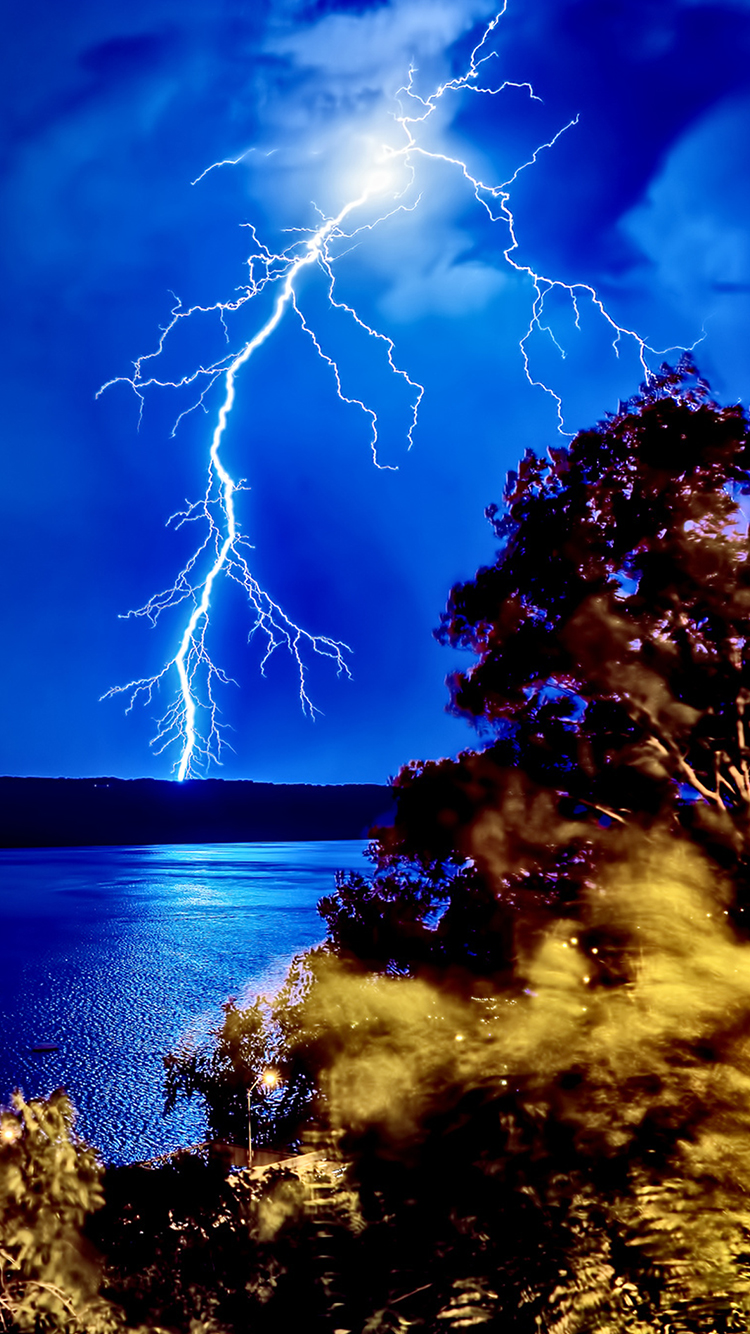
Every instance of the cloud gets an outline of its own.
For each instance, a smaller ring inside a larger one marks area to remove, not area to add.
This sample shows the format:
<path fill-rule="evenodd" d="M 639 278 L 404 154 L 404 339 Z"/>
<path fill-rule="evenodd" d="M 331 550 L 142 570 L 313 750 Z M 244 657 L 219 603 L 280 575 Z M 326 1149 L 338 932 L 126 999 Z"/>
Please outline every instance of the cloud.
<path fill-rule="evenodd" d="M 271 32 L 266 42 L 266 50 L 291 61 L 298 70 L 311 71 L 324 80 L 327 91 L 348 90 L 365 85 L 389 97 L 393 96 L 408 73 L 409 65 L 438 58 L 444 66 L 447 50 L 481 19 L 491 16 L 490 6 L 477 0 L 473 3 L 445 0 L 397 0 L 393 5 L 360 14 L 330 13 L 313 25 L 292 30 Z"/>
<path fill-rule="evenodd" d="M 708 336 L 698 356 L 710 374 L 724 368 L 716 388 L 747 397 L 747 367 L 745 350 L 750 332 L 750 238 L 746 224 L 750 205 L 750 151 L 747 136 L 738 134 L 738 127 L 750 122 L 750 96 L 730 98 L 707 114 L 676 146 L 644 198 L 622 221 L 623 231 L 636 242 L 647 266 L 645 272 L 651 301 L 655 294 L 663 307 L 681 312 L 699 330 L 703 324 Z"/>
<path fill-rule="evenodd" d="M 386 316 L 398 321 L 417 320 L 433 313 L 446 316 L 461 316 L 474 315 L 482 311 L 507 284 L 509 279 L 497 270 L 475 261 L 454 264 L 448 256 L 444 256 L 433 268 L 409 274 L 381 300 L 380 306 Z"/>

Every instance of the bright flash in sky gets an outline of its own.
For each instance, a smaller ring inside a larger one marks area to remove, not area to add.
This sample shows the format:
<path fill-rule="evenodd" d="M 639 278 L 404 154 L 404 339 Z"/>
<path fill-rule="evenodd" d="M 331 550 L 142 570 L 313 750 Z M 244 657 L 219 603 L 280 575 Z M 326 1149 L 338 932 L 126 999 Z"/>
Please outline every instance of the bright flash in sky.
<path fill-rule="evenodd" d="M 117 377 L 106 385 L 127 382 L 142 404 L 149 389 L 161 386 L 194 390 L 192 403 L 176 420 L 197 408 L 216 412 L 207 451 L 206 486 L 202 496 L 171 517 L 176 528 L 195 524 L 199 534 L 193 552 L 171 585 L 128 614 L 155 623 L 166 613 L 179 608 L 183 626 L 176 634 L 173 654 L 158 672 L 111 688 L 106 696 L 125 695 L 130 710 L 137 701 L 150 702 L 163 686 L 174 693 L 151 742 L 158 753 L 171 749 L 178 780 L 200 775 L 212 762 L 219 763 L 226 738 L 216 694 L 230 679 L 211 654 L 211 614 L 222 580 L 231 579 L 244 591 L 250 616 L 249 635 L 263 640 L 262 674 L 278 648 L 288 652 L 296 670 L 301 709 L 313 719 L 317 711 L 308 688 L 309 662 L 316 657 L 329 659 L 338 675 L 350 675 L 349 645 L 295 623 L 253 574 L 253 546 L 240 528 L 235 501 L 244 483 L 229 472 L 221 452 L 245 366 L 285 320 L 294 320 L 312 343 L 338 399 L 359 409 L 376 468 L 390 467 L 378 457 L 379 428 L 377 410 L 350 387 L 340 366 L 304 310 L 299 279 L 311 268 L 323 274 L 330 312 L 340 321 L 370 338 L 373 353 L 408 390 L 410 406 L 403 427 L 405 442 L 411 448 L 425 390 L 399 362 L 393 338 L 367 321 L 338 290 L 336 262 L 399 214 L 416 210 L 422 201 L 420 169 L 428 160 L 453 179 L 462 181 L 506 240 L 501 252 L 508 267 L 527 282 L 530 302 L 528 327 L 518 345 L 528 381 L 554 401 L 560 432 L 566 434 L 562 399 L 553 387 L 535 376 L 528 342 L 535 332 L 544 334 L 565 353 L 544 307 L 553 292 L 568 301 L 577 329 L 583 302 L 593 306 L 616 353 L 624 339 L 636 345 L 645 376 L 649 375 L 648 353 L 657 353 L 634 330 L 622 327 L 610 315 L 598 293 L 589 285 L 564 283 L 521 262 L 510 193 L 521 172 L 532 168 L 541 152 L 552 151 L 562 134 L 575 133 L 576 119 L 565 124 L 500 183 L 487 183 L 471 172 L 464 159 L 425 145 L 420 136 L 448 93 L 493 98 L 512 88 L 537 98 L 529 84 L 494 81 L 492 37 L 506 6 L 489 23 L 462 74 L 425 94 L 417 92 L 418 70 L 410 69 L 393 107 L 394 144 L 365 143 L 359 163 L 347 178 L 353 193 L 331 214 L 319 210 L 317 227 L 290 226 L 288 246 L 280 251 L 271 251 L 252 227 L 246 281 L 228 301 L 184 309 L 178 301 L 154 351 L 136 359 L 133 376 Z M 227 340 L 224 354 L 177 380 L 161 379 L 160 360 L 170 335 L 188 319 L 214 311 L 222 323 Z M 234 347 L 228 321 L 241 307 L 260 301 L 273 293 L 271 310 L 248 340 Z M 213 163 L 194 180 L 197 189 L 210 171 L 234 166 L 246 156 Z M 214 385 L 219 387 L 218 408 L 212 409 Z"/>

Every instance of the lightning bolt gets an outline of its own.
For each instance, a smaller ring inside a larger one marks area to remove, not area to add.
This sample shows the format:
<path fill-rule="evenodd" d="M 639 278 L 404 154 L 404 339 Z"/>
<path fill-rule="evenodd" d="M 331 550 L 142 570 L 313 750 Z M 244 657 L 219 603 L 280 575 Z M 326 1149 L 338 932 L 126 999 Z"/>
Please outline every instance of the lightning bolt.
<path fill-rule="evenodd" d="M 167 520 L 176 527 L 199 522 L 205 535 L 171 586 L 126 616 L 144 617 L 154 626 L 162 614 L 186 602 L 190 607 L 176 652 L 158 673 L 109 689 L 102 698 L 126 695 L 128 713 L 138 700 L 150 704 L 157 689 L 176 675 L 177 687 L 173 701 L 158 722 L 152 744 L 157 754 L 176 744 L 180 753 L 174 767 L 179 782 L 220 761 L 226 741 L 215 689 L 232 680 L 212 660 L 208 643 L 212 597 L 219 577 L 229 577 L 243 589 L 253 618 L 248 638 L 260 633 L 265 643 L 260 672 L 278 648 L 286 648 L 297 668 L 301 711 L 312 718 L 318 712 L 308 695 L 308 653 L 331 659 L 338 675 L 351 676 L 348 645 L 323 635 L 314 635 L 295 624 L 260 585 L 250 569 L 251 545 L 239 528 L 234 497 L 247 486 L 231 476 L 221 457 L 221 448 L 235 400 L 237 376 L 256 351 L 274 334 L 286 314 L 292 312 L 332 376 L 338 399 L 358 409 L 368 421 L 374 466 L 392 470 L 378 459 L 378 416 L 364 400 L 347 393 L 338 363 L 327 351 L 299 305 L 297 281 L 305 269 L 316 267 L 324 273 L 329 308 L 350 320 L 384 352 L 389 371 L 409 388 L 412 414 L 404 436 L 410 449 L 425 389 L 396 363 L 394 340 L 367 323 L 336 291 L 335 265 L 359 236 L 385 224 L 395 213 L 416 210 L 422 197 L 402 202 L 416 186 L 418 161 L 430 159 L 460 173 L 492 222 L 505 227 L 507 240 L 501 252 L 506 265 L 529 282 L 532 294 L 530 320 L 519 346 L 527 381 L 554 400 L 559 431 L 566 435 L 562 397 L 532 373 L 528 342 L 536 330 L 548 336 L 564 358 L 565 351 L 549 324 L 544 323 L 546 298 L 555 290 L 565 293 L 571 304 L 576 329 L 580 329 L 580 301 L 589 300 L 609 330 L 616 356 L 623 338 L 635 344 L 646 379 L 651 378 L 648 355 L 661 356 L 675 348 L 653 349 L 636 331 L 617 324 L 593 286 L 554 279 L 521 262 L 510 193 L 519 176 L 579 122 L 574 116 L 500 184 L 489 184 L 472 174 L 464 160 L 423 147 L 417 138 L 421 126 L 433 116 L 442 100 L 452 93 L 496 97 L 509 88 L 526 90 L 531 100 L 540 101 L 530 84 L 485 79 L 486 68 L 496 56 L 490 41 L 508 6 L 505 0 L 472 51 L 465 73 L 441 84 L 425 98 L 415 90 L 416 67 L 396 94 L 393 119 L 402 143 L 383 146 L 369 183 L 333 217 L 323 215 L 317 228 L 288 228 L 295 239 L 283 251 L 271 252 L 249 223 L 252 244 L 246 282 L 233 300 L 183 308 L 178 298 L 154 351 L 135 360 L 133 375 L 113 377 L 98 392 L 125 382 L 139 399 L 139 423 L 143 413 L 146 394 L 151 388 L 194 389 L 196 395 L 175 421 L 172 435 L 186 415 L 205 406 L 210 391 L 223 378 L 224 390 L 210 441 L 206 493 Z M 218 315 L 227 347 L 231 343 L 227 317 L 274 288 L 276 293 L 270 316 L 255 334 L 240 347 L 176 380 L 160 380 L 157 366 L 170 336 L 180 323 L 202 313 Z M 349 231 L 346 221 L 382 194 L 390 194 L 393 206 Z M 239 164 L 253 149 L 235 158 L 212 163 L 193 181 L 195 186 L 213 169 Z M 400 167 L 405 184 L 393 185 L 394 168 Z"/>
<path fill-rule="evenodd" d="M 250 228 L 256 248 L 248 260 L 250 280 L 242 296 L 231 302 L 183 310 L 178 302 L 154 352 L 136 360 L 134 376 L 126 378 L 140 400 L 142 414 L 145 389 L 160 384 L 177 388 L 204 380 L 204 386 L 189 411 L 202 404 L 211 386 L 224 375 L 224 391 L 210 445 L 207 489 L 201 500 L 170 517 L 177 527 L 202 518 L 207 535 L 170 586 L 128 616 L 145 617 L 154 625 L 163 612 L 189 599 L 193 604 L 175 655 L 156 675 L 111 688 L 102 698 L 128 694 L 128 712 L 142 695 L 149 704 L 157 687 L 174 669 L 180 682 L 177 697 L 160 720 L 152 744 L 158 754 L 178 740 L 181 753 L 175 770 L 178 782 L 195 774 L 199 763 L 220 762 L 222 746 L 226 744 L 214 690 L 217 683 L 228 684 L 231 679 L 213 662 L 206 642 L 212 593 L 217 579 L 223 572 L 243 588 L 255 617 L 249 636 L 261 631 L 267 643 L 260 667 L 262 673 L 274 650 L 284 644 L 297 666 L 302 711 L 312 717 L 317 711 L 307 692 L 307 670 L 302 650 L 305 645 L 317 655 L 334 659 L 338 674 L 351 675 L 345 655 L 351 651 L 345 643 L 307 632 L 295 624 L 258 584 L 251 571 L 246 552 L 252 549 L 238 527 L 234 498 L 244 485 L 234 480 L 221 460 L 220 449 L 235 400 L 237 373 L 274 332 L 291 306 L 320 356 L 333 371 L 338 397 L 344 402 L 359 407 L 370 420 L 372 457 L 378 468 L 378 437 L 377 414 L 361 400 L 345 394 L 338 365 L 324 350 L 297 304 L 295 282 L 303 269 L 318 263 L 328 277 L 328 299 L 332 306 L 349 314 L 360 328 L 386 346 L 388 367 L 414 390 L 410 443 L 424 389 L 395 364 L 393 340 L 368 325 L 349 305 L 336 299 L 330 243 L 343 234 L 342 225 L 349 214 L 365 205 L 373 192 L 372 187 L 344 206 L 335 217 L 327 219 L 304 241 L 296 241 L 285 251 L 273 255 Z M 270 317 L 239 352 L 175 382 L 143 374 L 146 363 L 159 357 L 175 324 L 199 311 L 217 310 L 222 319 L 275 282 L 281 283 Z M 206 551 L 214 557 L 203 580 L 196 578 L 198 562 Z M 197 722 L 199 708 L 207 715 L 207 725 L 202 732 Z M 101 392 L 124 377 L 103 384 Z M 175 421 L 174 432 L 186 412 Z"/>

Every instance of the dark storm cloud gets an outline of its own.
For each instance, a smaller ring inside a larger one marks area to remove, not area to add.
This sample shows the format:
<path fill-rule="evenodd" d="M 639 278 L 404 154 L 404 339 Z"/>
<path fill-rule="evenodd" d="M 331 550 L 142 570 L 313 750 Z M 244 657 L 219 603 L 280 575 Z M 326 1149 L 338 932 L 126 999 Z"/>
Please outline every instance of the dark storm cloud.
<path fill-rule="evenodd" d="M 546 171 L 526 174 L 516 196 L 525 243 L 544 263 L 578 267 L 581 256 L 616 271 L 636 258 L 615 225 L 643 196 L 673 147 L 713 106 L 750 85 L 750 13 L 745 5 L 679 3 L 659 0 L 623 4 L 620 0 L 577 0 L 573 3 L 554 1 L 527 7 L 510 17 L 508 42 L 503 44 L 503 64 L 531 80 L 543 98 L 563 116 L 579 114 L 579 125 L 556 146 L 552 170 L 566 189 L 552 229 L 548 225 L 543 204 L 549 183 Z"/>
<path fill-rule="evenodd" d="M 173 59 L 180 39 L 175 31 L 165 32 L 146 32 L 125 36 L 114 37 L 94 45 L 84 50 L 79 57 L 79 64 L 83 70 L 108 83 L 119 81 L 164 67 L 167 62 Z"/>
<path fill-rule="evenodd" d="M 311 22 L 330 13 L 348 13 L 358 15 L 370 10 L 381 8 L 388 4 L 390 0 L 312 0 L 312 3 L 301 4 L 298 16 L 301 22 Z"/>

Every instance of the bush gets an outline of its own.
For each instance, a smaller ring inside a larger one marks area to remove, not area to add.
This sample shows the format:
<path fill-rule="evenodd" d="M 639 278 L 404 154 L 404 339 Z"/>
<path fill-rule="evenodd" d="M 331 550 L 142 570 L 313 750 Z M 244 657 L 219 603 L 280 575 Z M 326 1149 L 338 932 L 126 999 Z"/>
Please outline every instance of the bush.
<path fill-rule="evenodd" d="M 74 1134 L 74 1109 L 65 1094 L 59 1090 L 46 1099 L 26 1101 L 18 1091 L 12 1095 L 10 1108 L 0 1115 L 0 1321 L 6 1330 L 37 1331 L 81 1328 L 96 1334 L 118 1328 L 117 1311 L 98 1296 L 101 1272 L 98 1258 L 83 1236 L 84 1220 L 103 1204 L 102 1169 L 94 1151 Z"/>

